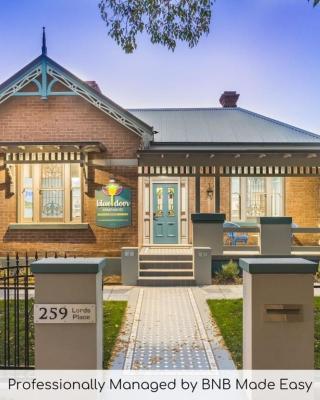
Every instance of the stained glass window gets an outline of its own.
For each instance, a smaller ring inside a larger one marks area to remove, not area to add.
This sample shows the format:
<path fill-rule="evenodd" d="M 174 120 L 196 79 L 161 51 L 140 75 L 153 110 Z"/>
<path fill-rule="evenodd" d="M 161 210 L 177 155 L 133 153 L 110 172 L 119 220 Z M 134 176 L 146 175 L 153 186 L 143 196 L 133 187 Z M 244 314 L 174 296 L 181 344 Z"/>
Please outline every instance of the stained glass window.
<path fill-rule="evenodd" d="M 40 219 L 44 221 L 54 219 L 59 220 L 63 220 L 64 216 L 64 173 L 62 164 L 42 164 L 41 167 L 40 194 L 41 202 L 41 206 Z"/>
<path fill-rule="evenodd" d="M 163 189 L 162 187 L 158 187 L 156 191 L 157 197 L 157 205 L 156 216 L 159 217 L 163 216 Z"/>
<path fill-rule="evenodd" d="M 20 222 L 66 222 L 81 221 L 82 209 L 82 190 L 80 168 L 80 164 L 26 164 L 20 166 L 21 197 L 20 208 Z"/>
<path fill-rule="evenodd" d="M 174 206 L 174 198 L 175 194 L 174 192 L 174 188 L 170 187 L 168 189 L 168 216 L 173 216 L 175 215 Z"/>

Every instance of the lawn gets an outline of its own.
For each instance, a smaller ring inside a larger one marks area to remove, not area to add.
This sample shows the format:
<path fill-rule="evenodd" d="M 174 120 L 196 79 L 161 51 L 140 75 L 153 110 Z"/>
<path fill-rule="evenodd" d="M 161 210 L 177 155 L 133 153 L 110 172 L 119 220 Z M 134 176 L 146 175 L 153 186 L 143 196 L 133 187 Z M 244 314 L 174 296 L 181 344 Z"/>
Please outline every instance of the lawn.
<path fill-rule="evenodd" d="M 229 350 L 236 365 L 240 370 L 242 367 L 242 299 L 235 300 L 208 300 L 208 304 L 212 315 L 216 322 L 224 339 L 224 341 Z M 315 368 L 320 370 L 320 297 L 316 297 L 315 300 Z"/>
<path fill-rule="evenodd" d="M 106 368 L 110 360 L 115 342 L 120 331 L 126 310 L 127 302 L 123 301 L 105 301 L 103 306 L 104 318 L 104 368 Z M 20 366 L 24 364 L 26 354 L 25 349 L 24 316 L 24 309 L 25 303 L 22 299 L 19 303 L 19 347 Z M 4 301 L 0 299 L 0 367 L 4 365 Z M 10 301 L 10 358 L 12 363 L 15 356 L 17 357 L 17 353 L 14 355 L 14 325 L 15 321 L 14 314 L 14 305 L 13 301 Z M 30 348 L 29 353 L 29 364 L 34 366 L 34 330 L 32 314 L 30 312 L 30 326 L 28 338 Z M 28 308 L 31 311 L 33 306 L 33 301 L 29 299 Z"/>
<path fill-rule="evenodd" d="M 104 304 L 104 364 L 104 368 L 106 369 L 110 360 L 115 343 L 120 331 L 122 325 L 127 303 L 126 301 L 105 301 Z"/>

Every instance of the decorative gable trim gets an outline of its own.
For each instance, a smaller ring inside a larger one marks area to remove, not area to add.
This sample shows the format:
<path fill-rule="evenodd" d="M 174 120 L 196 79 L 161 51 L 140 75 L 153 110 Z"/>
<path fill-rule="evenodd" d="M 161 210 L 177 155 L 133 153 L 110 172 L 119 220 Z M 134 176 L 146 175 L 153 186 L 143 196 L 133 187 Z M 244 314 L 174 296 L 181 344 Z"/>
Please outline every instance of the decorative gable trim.
<path fill-rule="evenodd" d="M 92 87 L 75 76 L 45 55 L 42 55 L 36 59 L 0 86 L 0 104 L 4 102 L 14 95 L 21 96 L 39 96 L 43 99 L 47 99 L 49 96 L 60 95 L 78 95 L 119 123 L 142 138 L 144 148 L 148 148 L 150 143 L 153 139 L 153 128 L 118 105 L 108 98 L 92 88 Z M 55 82 L 61 82 L 69 91 L 61 92 L 55 92 L 51 90 Z M 36 84 L 38 90 L 34 92 L 21 92 L 22 89 L 32 81 Z M 48 83 L 48 76 L 54 79 Z"/>
<path fill-rule="evenodd" d="M 22 89 L 27 85 L 32 82 L 36 80 L 36 78 L 40 76 L 42 72 L 41 65 L 39 65 L 30 70 L 30 71 L 26 72 L 18 78 L 13 80 L 11 83 L 2 90 L 1 91 L 1 86 L 5 86 L 3 85 L 7 82 L 0 86 L 0 104 L 4 102 L 12 96 L 19 92 Z"/>

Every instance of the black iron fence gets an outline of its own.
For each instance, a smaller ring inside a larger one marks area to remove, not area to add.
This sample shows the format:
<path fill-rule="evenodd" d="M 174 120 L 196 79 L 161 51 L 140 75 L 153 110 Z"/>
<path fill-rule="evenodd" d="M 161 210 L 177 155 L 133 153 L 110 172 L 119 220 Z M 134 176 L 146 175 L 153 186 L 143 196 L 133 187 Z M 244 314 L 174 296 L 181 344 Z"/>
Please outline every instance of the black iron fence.
<path fill-rule="evenodd" d="M 5 369 L 33 368 L 34 362 L 34 335 L 33 314 L 34 292 L 34 278 L 31 272 L 30 267 L 31 262 L 41 257 L 67 257 L 66 252 L 62 255 L 57 253 L 44 253 L 39 255 L 36 251 L 33 255 L 29 254 L 19 255 L 18 253 L 13 256 L 8 254 L 0 258 L 0 368 Z"/>
<path fill-rule="evenodd" d="M 33 352 L 34 344 L 33 313 L 34 282 L 30 269 L 30 262 L 37 258 L 36 254 L 31 260 L 27 253 L 23 258 L 17 254 L 14 258 L 8 255 L 0 260 L 0 368 L 32 368 L 34 361 L 34 356 Z"/>

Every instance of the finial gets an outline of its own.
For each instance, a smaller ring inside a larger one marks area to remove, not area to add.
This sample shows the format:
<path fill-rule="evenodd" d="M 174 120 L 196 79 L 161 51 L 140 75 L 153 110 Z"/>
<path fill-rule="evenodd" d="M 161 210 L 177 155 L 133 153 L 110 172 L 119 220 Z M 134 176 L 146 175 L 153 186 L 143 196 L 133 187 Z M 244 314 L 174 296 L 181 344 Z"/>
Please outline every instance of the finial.
<path fill-rule="evenodd" d="M 45 27 L 43 27 L 42 43 L 42 55 L 47 55 L 46 37 Z"/>

